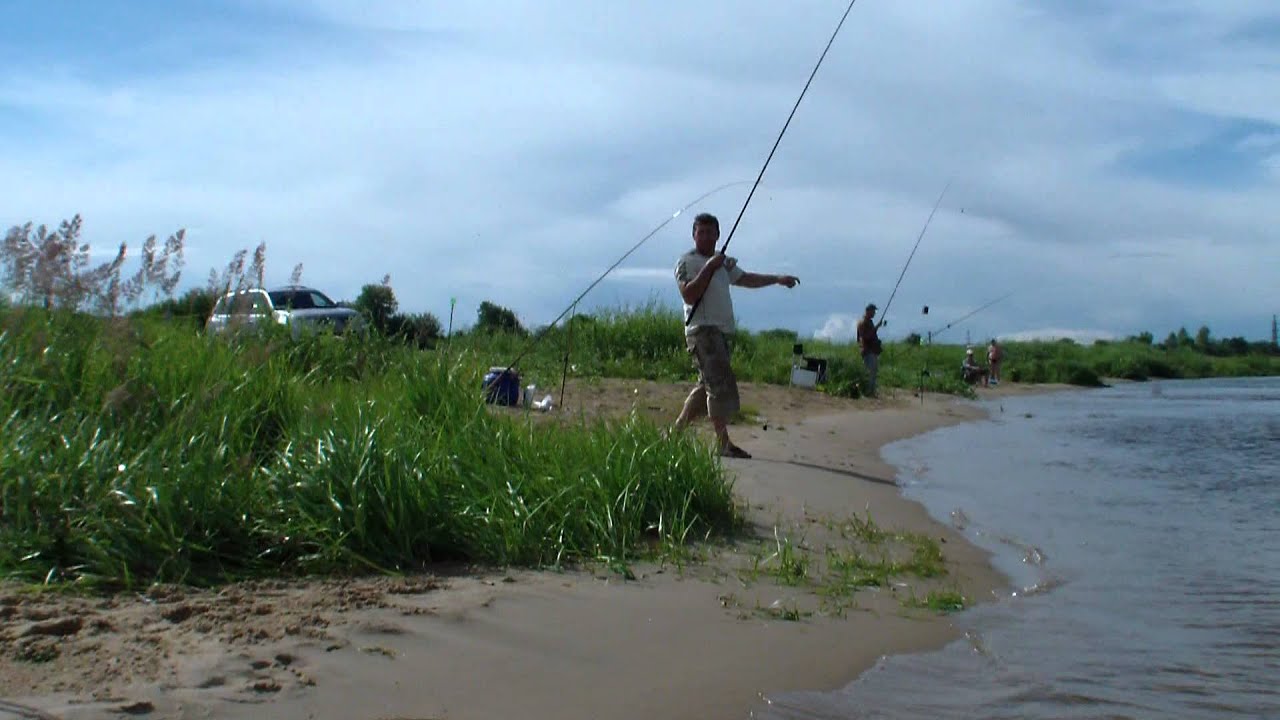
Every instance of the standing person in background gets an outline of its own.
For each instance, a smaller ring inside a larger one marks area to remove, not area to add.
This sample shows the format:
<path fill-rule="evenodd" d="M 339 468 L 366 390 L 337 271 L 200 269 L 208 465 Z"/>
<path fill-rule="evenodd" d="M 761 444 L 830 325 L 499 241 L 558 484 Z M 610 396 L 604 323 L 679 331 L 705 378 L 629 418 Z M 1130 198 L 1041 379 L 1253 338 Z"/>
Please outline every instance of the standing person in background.
<path fill-rule="evenodd" d="M 878 358 L 882 349 L 881 341 L 878 337 L 877 326 L 872 320 L 878 307 L 874 304 L 868 304 L 865 309 L 864 315 L 857 324 L 856 335 L 865 367 L 869 375 L 869 383 L 866 394 L 871 397 L 877 396 Z"/>
<path fill-rule="evenodd" d="M 718 442 L 721 457 L 750 458 L 750 454 L 730 441 L 727 430 L 728 421 L 739 412 L 740 403 L 736 378 L 732 369 L 727 338 L 736 330 L 730 287 L 760 288 L 776 284 L 791 288 L 800 282 L 795 276 L 759 274 L 743 271 L 735 259 L 715 251 L 720 234 L 718 220 L 714 215 L 703 213 L 695 217 L 692 229 L 694 248 L 680 257 L 675 268 L 675 277 L 684 304 L 686 344 L 699 374 L 698 383 L 689 394 L 672 430 L 679 431 L 705 412 L 710 417 Z M 697 310 L 690 315 L 696 302 Z"/>
<path fill-rule="evenodd" d="M 988 348 L 989 372 L 989 380 L 990 384 L 998 384 L 1000 379 L 1000 368 L 1003 357 L 1003 349 L 993 337 Z"/>

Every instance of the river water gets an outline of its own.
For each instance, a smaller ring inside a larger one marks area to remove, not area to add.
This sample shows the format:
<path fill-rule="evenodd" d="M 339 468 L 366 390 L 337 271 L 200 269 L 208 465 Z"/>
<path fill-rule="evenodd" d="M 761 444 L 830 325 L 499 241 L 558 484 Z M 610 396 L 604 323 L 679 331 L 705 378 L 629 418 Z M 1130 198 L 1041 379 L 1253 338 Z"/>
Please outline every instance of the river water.
<path fill-rule="evenodd" d="M 1280 718 L 1280 378 L 1132 383 L 1105 389 L 986 401 L 992 420 L 950 427 L 886 447 L 883 455 L 898 468 L 905 493 L 994 553 L 995 565 L 1011 577 L 1012 590 L 956 617 L 967 637 L 937 652 L 889 657 L 846 687 L 834 692 L 795 692 L 773 697 L 761 716 L 775 720 L 896 718 Z"/>

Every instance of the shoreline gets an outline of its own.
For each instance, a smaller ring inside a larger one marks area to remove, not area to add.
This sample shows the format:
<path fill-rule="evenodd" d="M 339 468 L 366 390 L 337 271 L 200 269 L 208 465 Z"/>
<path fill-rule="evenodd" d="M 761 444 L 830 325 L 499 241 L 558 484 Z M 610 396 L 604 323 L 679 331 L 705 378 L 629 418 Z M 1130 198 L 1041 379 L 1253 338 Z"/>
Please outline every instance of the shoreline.
<path fill-rule="evenodd" d="M 64 690 L 43 681 L 43 692 L 25 693 L 13 684 L 25 678 L 6 672 L 0 694 L 66 718 L 109 717 L 130 706 L 146 717 L 313 717 L 557 717 L 671 718 L 746 717 L 773 693 L 843 688 L 885 655 L 938 649 L 961 635 L 945 615 L 903 607 L 901 595 L 954 585 L 973 601 L 984 602 L 1011 584 L 989 561 L 992 556 L 900 492 L 893 467 L 879 456 L 882 446 L 952 424 L 986 418 L 989 413 L 968 401 L 948 396 L 900 397 L 880 401 L 834 402 L 794 388 L 776 388 L 768 399 L 771 416 L 732 431 L 756 459 L 726 462 L 757 540 L 781 536 L 813 551 L 832 539 L 833 518 L 865 513 L 886 529 L 915 531 L 940 540 L 949 574 L 940 582 L 907 578 L 885 590 L 858 590 L 841 618 L 822 614 L 814 592 L 769 580 L 743 581 L 743 568 L 753 560 L 750 543 L 739 543 L 691 565 L 636 564 L 631 580 L 605 568 L 562 572 L 486 569 L 408 578 L 258 582 L 213 592 L 174 591 L 139 600 L 84 601 L 68 615 L 88 618 L 78 636 L 97 631 L 97 650 L 115 656 L 143 653 L 110 674 L 118 681 L 95 692 L 66 681 Z M 1054 386 L 1004 386 L 980 392 L 980 398 L 1054 391 Z M 652 399 L 632 398 L 633 407 L 660 408 Z M 790 399 L 793 412 L 773 412 Z M 55 606 L 75 599 L 44 598 Z M 744 401 L 762 396 L 750 387 Z"/>

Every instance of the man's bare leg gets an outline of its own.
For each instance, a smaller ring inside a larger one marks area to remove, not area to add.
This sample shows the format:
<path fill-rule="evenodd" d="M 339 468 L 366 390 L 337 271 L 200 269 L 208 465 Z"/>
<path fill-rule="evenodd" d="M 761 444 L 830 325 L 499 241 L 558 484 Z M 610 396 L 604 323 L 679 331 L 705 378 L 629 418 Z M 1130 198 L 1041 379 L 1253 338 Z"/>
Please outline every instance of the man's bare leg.
<path fill-rule="evenodd" d="M 672 428 L 672 433 L 682 431 L 687 425 L 701 417 L 707 410 L 707 396 L 704 388 L 700 385 L 694 388 L 687 397 L 681 412 Z"/>
<path fill-rule="evenodd" d="M 718 448 L 720 455 L 728 457 L 747 459 L 752 457 L 749 453 L 732 443 L 728 435 L 727 428 L 728 422 L 727 418 L 712 415 L 711 419 L 718 441 Z"/>
<path fill-rule="evenodd" d="M 680 414 L 670 430 L 670 435 L 680 432 L 692 422 L 709 413 L 707 405 L 708 400 L 705 390 L 701 385 L 693 389 L 687 398 Z M 711 415 L 710 420 L 717 439 L 717 448 L 720 454 L 735 457 L 750 457 L 750 455 L 733 444 L 730 439 L 727 431 L 728 419 L 724 417 Z"/>
<path fill-rule="evenodd" d="M 710 420 L 713 426 L 718 442 L 718 448 L 722 453 L 732 446 L 727 430 L 727 419 L 719 416 L 711 416 Z"/>

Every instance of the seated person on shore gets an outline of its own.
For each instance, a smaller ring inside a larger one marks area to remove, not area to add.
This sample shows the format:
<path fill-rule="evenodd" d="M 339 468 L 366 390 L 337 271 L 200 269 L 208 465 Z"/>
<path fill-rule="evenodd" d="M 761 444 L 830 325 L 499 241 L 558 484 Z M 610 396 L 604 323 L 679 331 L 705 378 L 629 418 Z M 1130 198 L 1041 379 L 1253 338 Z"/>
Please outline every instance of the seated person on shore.
<path fill-rule="evenodd" d="M 978 365 L 975 360 L 973 348 L 967 349 L 965 358 L 962 364 L 962 377 L 965 382 L 971 384 L 975 384 L 980 380 L 984 386 L 988 386 L 989 373 L 988 368 Z"/>

